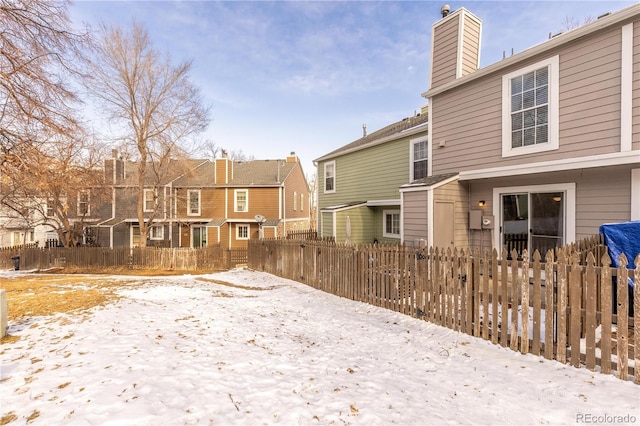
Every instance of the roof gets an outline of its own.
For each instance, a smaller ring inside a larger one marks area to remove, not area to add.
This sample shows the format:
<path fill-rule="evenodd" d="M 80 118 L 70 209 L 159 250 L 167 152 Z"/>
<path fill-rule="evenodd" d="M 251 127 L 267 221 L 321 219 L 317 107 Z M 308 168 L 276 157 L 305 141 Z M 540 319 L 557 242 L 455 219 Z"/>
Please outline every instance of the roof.
<path fill-rule="evenodd" d="M 226 219 L 224 218 L 214 218 L 210 220 L 205 226 L 210 227 L 218 227 L 223 225 L 226 221 Z"/>
<path fill-rule="evenodd" d="M 640 14 L 640 4 L 635 4 L 616 12 L 602 17 L 590 23 L 558 35 L 548 40 L 531 47 L 519 53 L 447 83 L 438 86 L 422 94 L 423 97 L 428 98 L 442 93 L 489 74 L 500 71 L 507 67 L 524 61 L 537 55 L 569 43 L 579 38 L 581 38 L 605 28 L 615 25 L 632 18 Z"/>
<path fill-rule="evenodd" d="M 279 159 L 277 160 L 257 160 L 242 162 L 234 162 L 233 167 L 233 178 L 228 184 L 234 186 L 271 185 L 281 185 L 294 168 L 297 162 L 287 162 L 284 160 Z"/>
<path fill-rule="evenodd" d="M 156 182 L 156 173 L 153 172 L 154 168 L 154 163 L 148 161 L 145 176 L 145 185 L 151 186 L 156 184 L 165 185 L 184 175 L 190 174 L 195 169 L 209 161 L 205 159 L 171 159 L 159 173 L 160 182 Z M 137 182 L 138 170 L 139 162 L 125 161 L 126 178 L 125 182 Z M 199 174 L 193 174 L 196 176 Z"/>
<path fill-rule="evenodd" d="M 395 123 L 391 124 L 339 148 L 313 161 L 323 161 L 337 156 L 369 147 L 385 142 L 390 141 L 426 130 L 426 125 L 428 122 L 428 114 L 425 113 L 413 115 L 415 116 L 405 118 Z"/>
<path fill-rule="evenodd" d="M 457 177 L 459 173 L 455 172 L 453 173 L 448 173 L 439 175 L 431 176 L 416 180 L 410 183 L 405 184 L 400 187 L 402 189 L 420 187 L 431 187 L 444 182 L 452 178 Z"/>

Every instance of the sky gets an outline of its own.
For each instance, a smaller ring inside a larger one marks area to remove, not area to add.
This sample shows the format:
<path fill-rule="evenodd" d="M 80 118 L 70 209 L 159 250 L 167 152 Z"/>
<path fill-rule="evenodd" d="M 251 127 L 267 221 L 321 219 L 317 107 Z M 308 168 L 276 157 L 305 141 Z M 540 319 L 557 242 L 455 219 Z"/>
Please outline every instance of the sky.
<path fill-rule="evenodd" d="M 503 54 L 518 53 L 562 31 L 568 21 L 580 23 L 631 5 L 637 1 L 354 1 L 100 1 L 76 0 L 69 10 L 75 24 L 96 26 L 99 22 L 129 24 L 135 20 L 145 25 L 156 48 L 168 54 L 176 62 L 193 59 L 192 80 L 201 90 L 206 104 L 212 108 L 211 125 L 202 137 L 229 151 L 238 150 L 256 159 L 284 158 L 292 152 L 297 154 L 308 177 L 316 172 L 312 161 L 361 137 L 364 123 L 369 133 L 415 114 L 427 101 L 420 96 L 429 88 L 431 26 L 441 18 L 440 7 L 447 2 L 453 12 L 463 6 L 483 20 L 481 58 L 481 68 L 503 59 Z"/>
<path fill-rule="evenodd" d="M 638 385 L 607 375 L 516 352 L 415 318 L 331 295 L 296 282 L 239 267 L 226 272 L 196 276 L 148 277 L 104 276 L 104 280 L 122 280 L 118 292 L 121 298 L 85 312 L 28 318 L 23 322 L 10 321 L 8 333 L 20 339 L 1 344 L 0 416 L 15 415 L 11 425 L 310 425 L 510 425 L 637 424 L 640 420 Z M 29 272 L 1 271 L 0 279 Z M 60 282 L 58 291 L 65 292 L 66 286 Z"/>

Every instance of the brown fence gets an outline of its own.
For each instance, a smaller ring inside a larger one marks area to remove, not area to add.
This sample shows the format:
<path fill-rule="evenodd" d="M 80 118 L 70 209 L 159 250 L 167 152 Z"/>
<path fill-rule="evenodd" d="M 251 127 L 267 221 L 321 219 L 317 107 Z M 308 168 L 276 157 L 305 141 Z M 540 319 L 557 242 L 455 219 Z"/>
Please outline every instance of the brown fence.
<path fill-rule="evenodd" d="M 576 367 L 583 365 L 590 370 L 615 375 L 624 380 L 634 377 L 635 383 L 640 384 L 640 374 L 634 374 L 640 359 L 640 350 L 635 350 L 640 341 L 640 315 L 632 315 L 640 311 L 640 291 L 630 292 L 628 278 L 635 280 L 635 289 L 640 285 L 640 254 L 635 260 L 636 270 L 610 268 L 608 255 L 598 263 L 592 251 L 586 254 L 584 263 L 580 264 L 581 252 L 574 250 L 567 255 L 566 250 L 549 251 L 544 260 L 536 251 L 531 262 L 527 253 L 522 261 L 510 260 L 505 250 L 500 259 L 497 252 L 439 251 L 387 245 L 346 246 L 314 241 L 270 241 L 249 241 L 249 267 L 303 283 L 336 295 L 382 307 L 413 316 L 519 351 L 570 364 Z M 515 251 L 510 256 L 517 259 Z"/>
<path fill-rule="evenodd" d="M 0 268 L 6 269 L 15 267 L 13 259 L 18 255 L 20 269 L 27 270 L 46 270 L 52 268 L 61 267 L 78 270 L 107 270 L 130 269 L 169 270 L 183 270 L 187 271 L 228 269 L 238 264 L 247 263 L 247 249 L 237 249 L 229 250 L 216 245 L 198 249 L 180 248 L 118 248 L 114 249 L 91 247 L 59 248 L 25 248 L 12 251 L 0 252 Z"/>

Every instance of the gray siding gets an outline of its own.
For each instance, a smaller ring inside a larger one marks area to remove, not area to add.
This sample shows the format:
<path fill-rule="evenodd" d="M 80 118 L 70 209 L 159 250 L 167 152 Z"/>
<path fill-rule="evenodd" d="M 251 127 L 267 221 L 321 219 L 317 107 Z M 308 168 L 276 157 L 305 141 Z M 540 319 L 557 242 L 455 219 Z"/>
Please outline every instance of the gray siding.
<path fill-rule="evenodd" d="M 415 240 L 428 238 L 427 218 L 427 190 L 422 191 L 405 192 L 403 195 L 403 230 L 404 244 L 409 245 L 414 244 Z"/>
<path fill-rule="evenodd" d="M 606 223 L 622 222 L 630 220 L 631 210 L 630 202 L 631 192 L 631 172 L 632 166 L 616 166 L 618 167 L 599 168 L 502 178 L 488 179 L 472 183 L 470 190 L 470 201 L 472 208 L 476 208 L 478 200 L 485 200 L 484 214 L 495 215 L 497 227 L 500 223 L 500 217 L 499 206 L 492 206 L 492 200 L 493 188 L 564 183 L 576 183 L 576 239 L 579 240 L 599 233 L 599 225 Z M 472 243 L 480 241 L 483 231 L 475 231 L 471 233 Z M 483 240 L 486 247 L 492 247 L 490 242 L 485 234 Z"/>
<path fill-rule="evenodd" d="M 576 41 L 559 49 L 534 58 L 439 95 L 431 99 L 433 125 L 433 174 L 523 164 L 588 155 L 618 152 L 620 145 L 620 90 L 621 28 L 617 27 Z M 502 158 L 502 75 L 556 55 L 560 58 L 559 128 L 560 148 L 554 151 L 506 158 Z M 446 146 L 442 148 L 437 147 L 441 140 L 446 140 Z M 636 132 L 640 131 L 640 123 L 636 123 Z M 639 84 L 636 71 L 635 87 Z M 638 109 L 640 101 L 636 99 L 635 104 Z"/>

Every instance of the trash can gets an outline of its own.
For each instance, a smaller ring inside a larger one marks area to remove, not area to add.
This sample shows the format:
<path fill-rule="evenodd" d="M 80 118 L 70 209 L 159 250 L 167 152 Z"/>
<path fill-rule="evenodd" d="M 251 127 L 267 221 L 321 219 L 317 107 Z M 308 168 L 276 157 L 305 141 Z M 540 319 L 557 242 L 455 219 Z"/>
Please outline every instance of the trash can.
<path fill-rule="evenodd" d="M 13 261 L 14 269 L 15 270 L 19 270 L 20 268 L 20 256 L 13 256 L 15 257 L 11 257 L 12 263 Z"/>

